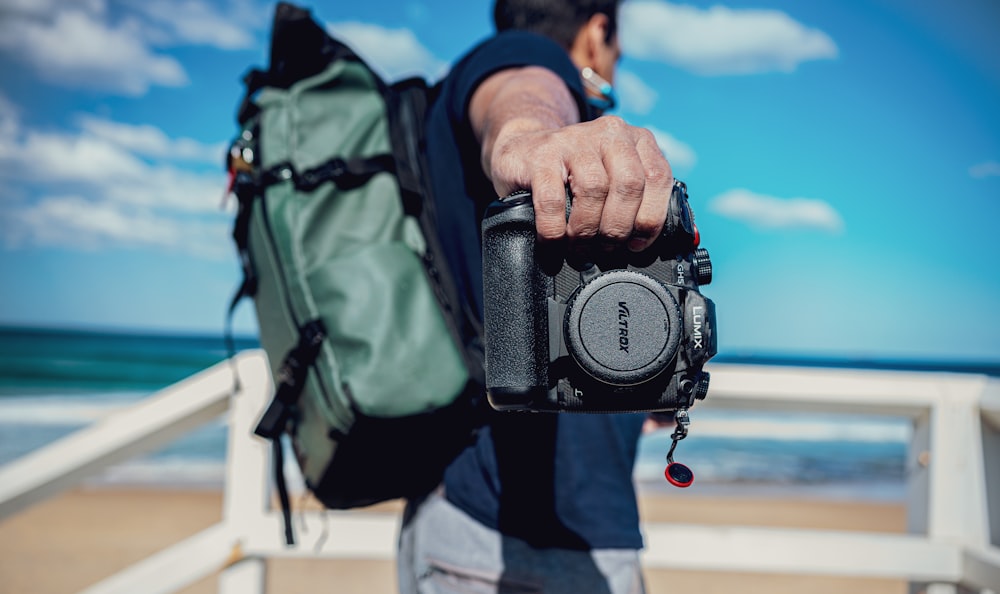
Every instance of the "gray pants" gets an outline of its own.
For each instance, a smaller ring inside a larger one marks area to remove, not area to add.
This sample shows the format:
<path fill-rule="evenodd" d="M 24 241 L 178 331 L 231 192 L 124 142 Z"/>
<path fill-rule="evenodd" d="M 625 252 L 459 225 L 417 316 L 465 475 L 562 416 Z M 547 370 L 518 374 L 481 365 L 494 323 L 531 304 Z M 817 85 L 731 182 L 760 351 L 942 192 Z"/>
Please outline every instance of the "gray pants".
<path fill-rule="evenodd" d="M 400 536 L 398 563 L 400 594 L 512 594 L 519 593 L 570 594 L 644 594 L 644 588 L 638 551 L 631 549 L 606 549 L 587 551 L 559 549 L 536 549 L 521 540 L 504 536 L 473 519 L 436 492 L 423 501 L 408 504 Z"/>

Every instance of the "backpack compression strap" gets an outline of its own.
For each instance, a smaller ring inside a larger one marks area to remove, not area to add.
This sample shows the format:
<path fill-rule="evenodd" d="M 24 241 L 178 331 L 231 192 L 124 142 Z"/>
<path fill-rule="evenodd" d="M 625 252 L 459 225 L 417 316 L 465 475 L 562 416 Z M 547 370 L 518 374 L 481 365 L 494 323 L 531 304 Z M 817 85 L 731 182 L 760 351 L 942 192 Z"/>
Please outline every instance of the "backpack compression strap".
<path fill-rule="evenodd" d="M 314 363 L 319 353 L 322 342 L 326 339 L 326 332 L 321 320 L 317 319 L 305 324 L 299 331 L 299 342 L 286 356 L 276 378 L 276 393 L 255 430 L 256 435 L 269 439 L 276 439 L 285 430 L 285 424 L 298 400 L 305 383 L 308 370 Z"/>
<path fill-rule="evenodd" d="M 339 189 L 352 189 L 361 186 L 377 173 L 385 172 L 396 173 L 395 159 L 392 154 L 385 153 L 364 158 L 354 158 L 346 160 L 335 157 L 320 165 L 299 173 L 290 162 L 281 162 L 262 173 L 259 186 L 262 190 L 276 183 L 291 179 L 299 192 L 311 192 L 327 181 L 334 182 Z"/>
<path fill-rule="evenodd" d="M 277 384 L 275 395 L 254 431 L 257 436 L 272 440 L 273 469 L 284 521 L 286 543 L 290 545 L 294 544 L 291 517 L 291 506 L 284 474 L 284 456 L 281 437 L 287 422 L 302 392 L 309 368 L 314 364 L 322 343 L 326 338 L 325 328 L 319 319 L 307 323 L 299 330 L 299 342 L 286 356 L 276 378 Z"/>

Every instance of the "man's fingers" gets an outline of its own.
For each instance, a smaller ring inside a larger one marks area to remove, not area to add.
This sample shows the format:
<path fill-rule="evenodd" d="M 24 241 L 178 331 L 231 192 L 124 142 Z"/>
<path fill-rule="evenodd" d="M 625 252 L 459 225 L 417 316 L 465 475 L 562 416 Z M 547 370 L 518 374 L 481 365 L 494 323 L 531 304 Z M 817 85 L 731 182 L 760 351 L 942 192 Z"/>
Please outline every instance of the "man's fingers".
<path fill-rule="evenodd" d="M 537 234 L 541 240 L 557 240 L 563 238 L 566 233 L 566 199 L 565 178 L 561 170 L 546 168 L 537 170 L 532 178 L 531 188 Z"/>
<path fill-rule="evenodd" d="M 610 178 L 609 189 L 600 223 L 600 236 L 609 243 L 620 244 L 632 237 L 635 219 L 644 195 L 645 179 L 643 164 L 634 144 L 629 137 L 616 137 L 605 145 L 604 162 Z"/>
<path fill-rule="evenodd" d="M 633 251 L 642 251 L 651 245 L 662 231 L 673 185 L 673 175 L 669 163 L 663 155 L 652 134 L 647 129 L 634 129 L 636 151 L 642 163 L 645 184 L 641 203 L 635 215 L 631 238 L 628 242 L 628 247 Z"/>
<path fill-rule="evenodd" d="M 609 188 L 609 176 L 600 154 L 596 149 L 585 153 L 574 160 L 571 165 L 569 183 L 573 198 L 573 202 L 566 235 L 573 240 L 588 240 L 597 236 L 600 230 L 600 224 Z"/>
<path fill-rule="evenodd" d="M 540 240 L 558 240 L 566 237 L 573 242 L 597 239 L 608 245 L 628 244 L 629 249 L 639 251 L 647 247 L 658 237 L 664 222 L 673 182 L 671 169 L 649 130 L 632 127 L 617 117 L 607 117 L 591 122 L 567 127 L 551 134 L 532 133 L 515 142 L 505 143 L 493 156 L 493 177 L 495 188 L 501 197 L 513 189 L 530 188 L 533 195 L 536 229 Z M 565 214 L 567 182 L 573 195 L 573 203 L 568 223 Z"/>

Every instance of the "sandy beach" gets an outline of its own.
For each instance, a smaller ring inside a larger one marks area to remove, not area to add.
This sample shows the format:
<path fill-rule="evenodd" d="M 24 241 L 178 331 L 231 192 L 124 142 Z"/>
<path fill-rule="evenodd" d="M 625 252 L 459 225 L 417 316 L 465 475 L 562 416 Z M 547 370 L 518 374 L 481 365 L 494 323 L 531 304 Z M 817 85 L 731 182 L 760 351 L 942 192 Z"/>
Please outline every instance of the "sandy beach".
<path fill-rule="evenodd" d="M 156 490 L 148 488 L 93 487 L 77 489 L 36 505 L 0 523 L 0 594 L 68 594 L 86 587 L 159 550 L 221 520 L 222 494 L 215 490 Z M 897 502 L 846 502 L 809 498 L 736 497 L 646 493 L 641 499 L 641 511 L 644 521 L 817 528 L 887 532 L 905 532 L 905 507 Z M 646 570 L 647 591 L 665 594 L 676 592 L 763 594 L 808 593 L 905 594 L 906 586 L 900 581 L 755 574 Z M 327 592 L 389 593 L 396 592 L 394 566 L 390 561 L 325 561 L 283 560 L 268 562 L 268 591 L 283 594 Z M 211 576 L 182 591 L 186 594 L 214 593 L 217 581 Z M 380 506 L 380 511 L 400 509 L 396 502 Z"/>

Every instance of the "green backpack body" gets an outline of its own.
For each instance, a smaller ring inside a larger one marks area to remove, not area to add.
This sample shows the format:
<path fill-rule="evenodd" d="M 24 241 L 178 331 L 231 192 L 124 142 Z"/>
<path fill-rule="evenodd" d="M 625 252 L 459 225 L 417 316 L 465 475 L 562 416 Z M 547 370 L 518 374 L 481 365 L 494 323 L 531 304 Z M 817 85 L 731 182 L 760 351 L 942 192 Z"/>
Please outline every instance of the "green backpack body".
<path fill-rule="evenodd" d="M 280 2 L 275 15 L 269 71 L 253 71 L 246 77 L 247 93 L 239 113 L 241 133 L 231 148 L 229 166 L 240 205 L 233 234 L 244 266 L 244 282 L 235 300 L 251 295 L 255 305 L 262 349 L 268 354 L 276 393 L 256 432 L 274 441 L 279 476 L 282 433 L 288 435 L 309 490 L 329 508 L 345 509 L 425 492 L 439 483 L 444 467 L 467 442 L 474 428 L 483 375 L 478 353 L 464 345 L 475 324 L 459 302 L 434 230 L 434 210 L 424 175 L 423 122 L 430 91 L 422 79 L 411 79 L 388 86 L 346 46 L 327 35 L 305 10 Z"/>

